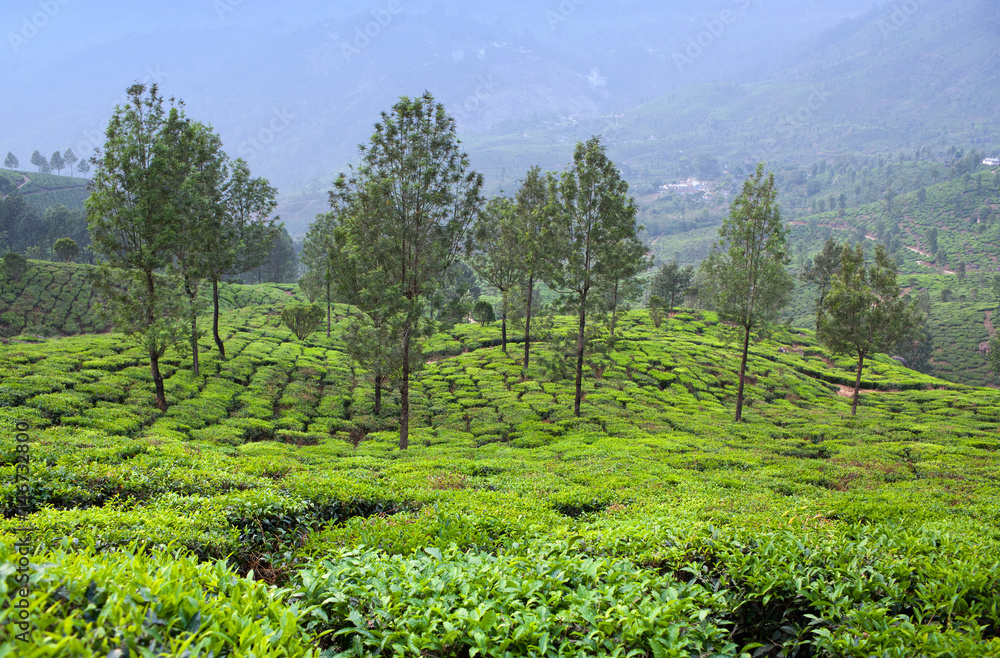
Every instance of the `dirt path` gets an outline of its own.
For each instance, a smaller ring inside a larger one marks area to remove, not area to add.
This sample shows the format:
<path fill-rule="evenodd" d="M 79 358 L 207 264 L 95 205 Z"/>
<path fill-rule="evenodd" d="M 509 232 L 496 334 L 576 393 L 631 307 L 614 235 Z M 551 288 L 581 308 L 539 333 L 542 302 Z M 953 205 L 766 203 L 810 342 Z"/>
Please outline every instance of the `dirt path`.
<path fill-rule="evenodd" d="M 916 253 L 926 257 L 930 257 L 932 255 L 928 253 L 918 249 L 914 247 L 906 246 L 905 248 Z"/>
<path fill-rule="evenodd" d="M 839 396 L 849 398 L 853 398 L 854 390 L 853 386 L 846 386 L 840 385 L 837 394 Z M 881 391 L 873 389 L 867 389 L 859 388 L 859 395 L 863 395 L 877 393 L 900 392 L 892 389 L 885 391 Z"/>
<path fill-rule="evenodd" d="M 17 187 L 17 189 L 20 189 L 26 185 L 31 182 L 27 174 L 23 175 L 23 180 Z"/>

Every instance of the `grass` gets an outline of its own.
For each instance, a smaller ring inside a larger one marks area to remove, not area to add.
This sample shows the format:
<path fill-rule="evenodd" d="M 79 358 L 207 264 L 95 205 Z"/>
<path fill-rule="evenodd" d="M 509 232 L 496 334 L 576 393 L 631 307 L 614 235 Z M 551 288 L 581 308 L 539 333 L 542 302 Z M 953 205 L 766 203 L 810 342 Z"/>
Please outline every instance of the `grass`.
<path fill-rule="evenodd" d="M 831 358 L 808 331 L 780 331 L 751 345 L 746 423 L 732 423 L 738 348 L 733 332 L 707 312 L 683 311 L 654 329 L 643 310 L 625 316 L 618 341 L 588 357 L 582 417 L 572 416 L 572 380 L 561 378 L 564 356 L 549 349 L 571 322 L 557 318 L 552 336 L 540 336 L 525 378 L 516 350 L 500 352 L 498 326 L 462 325 L 425 341 L 430 361 L 412 382 L 410 450 L 397 450 L 399 397 L 387 392 L 383 417 L 372 416 L 372 386 L 345 355 L 339 340 L 347 309 L 338 306 L 334 337 L 318 332 L 299 342 L 279 322 L 275 303 L 225 313 L 226 361 L 203 339 L 202 378 L 190 376 L 188 359 L 171 353 L 162 361 L 170 409 L 157 412 L 142 351 L 110 333 L 0 346 L 0 426 L 12 437 L 18 422 L 27 424 L 32 467 L 24 520 L 16 516 L 14 443 L 3 443 L 2 581 L 9 596 L 15 590 L 14 543 L 30 525 L 31 627 L 26 646 L 11 637 L 15 610 L 4 606 L 0 653 L 12 646 L 19 656 L 106 655 L 121 647 L 163 654 L 247 655 L 269 645 L 292 655 L 740 655 L 888 655 L 1000 655 L 1000 542 L 996 464 L 1000 392 L 951 384 L 905 369 L 881 355 L 866 370 L 858 418 L 839 388 L 853 379 L 851 361 Z"/>

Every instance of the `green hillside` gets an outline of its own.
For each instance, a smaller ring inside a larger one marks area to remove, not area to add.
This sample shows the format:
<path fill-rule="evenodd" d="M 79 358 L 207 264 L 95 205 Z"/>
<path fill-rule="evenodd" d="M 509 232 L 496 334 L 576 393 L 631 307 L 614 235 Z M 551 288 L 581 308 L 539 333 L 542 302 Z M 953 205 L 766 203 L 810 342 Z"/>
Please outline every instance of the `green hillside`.
<path fill-rule="evenodd" d="M 926 371 L 954 382 L 979 386 L 996 386 L 1000 381 L 989 369 L 983 344 L 994 334 L 993 323 L 1000 311 L 1000 300 L 992 283 L 1000 268 L 996 246 L 1000 241 L 1000 171 L 989 169 L 959 173 L 957 160 L 948 169 L 932 162 L 908 162 L 899 164 L 822 167 L 800 185 L 790 181 L 788 171 L 780 193 L 802 202 L 811 196 L 817 201 L 836 196 L 849 187 L 862 187 L 862 198 L 880 199 L 855 205 L 854 193 L 845 208 L 819 213 L 791 213 L 789 241 L 793 258 L 790 268 L 796 273 L 819 252 L 825 240 L 831 237 L 842 243 L 861 240 L 869 247 L 880 241 L 890 246 L 898 260 L 903 291 L 924 302 L 929 318 L 928 328 L 932 337 L 932 354 Z M 719 233 L 703 209 L 689 221 L 695 228 L 653 236 L 649 239 L 656 260 L 696 265 L 707 256 Z M 814 328 L 816 288 L 799 281 L 785 317 L 792 326 Z M 661 219 L 661 226 L 679 225 L 677 214 Z M 818 191 L 812 196 L 805 190 L 814 180 Z M 709 226 L 697 227 L 697 217 L 704 217 Z M 886 197 L 883 186 L 901 192 Z M 712 218 L 726 211 L 725 207 L 714 209 Z M 932 250 L 929 241 L 935 232 L 936 250 Z M 931 180 L 943 177 L 955 177 L 935 184 Z"/>
<path fill-rule="evenodd" d="M 831 236 L 840 241 L 855 240 L 863 233 L 868 244 L 880 241 L 896 245 L 903 291 L 926 302 L 934 348 L 929 370 L 937 376 L 957 382 L 980 386 L 1000 383 L 988 367 L 987 356 L 980 350 L 993 334 L 992 319 L 1000 306 L 1000 301 L 992 284 L 998 269 L 996 246 L 1000 240 L 1000 179 L 995 171 L 984 171 L 895 197 L 890 205 L 886 202 L 868 204 L 841 212 L 820 214 L 792 223 L 792 242 L 807 259 L 820 250 L 823 240 Z M 800 283 L 790 312 L 792 325 L 813 327 L 815 289 Z M 928 238 L 936 230 L 937 251 L 932 251 Z"/>
<path fill-rule="evenodd" d="M 93 293 L 89 278 L 96 269 L 91 265 L 29 261 L 30 267 L 20 279 L 16 280 L 0 272 L 0 337 L 24 336 L 50 337 L 103 332 L 109 330 L 106 321 L 101 317 L 98 297 Z M 229 310 L 268 303 L 283 303 L 298 294 L 298 286 L 286 284 L 269 284 L 250 286 L 220 283 L 220 308 Z M 202 307 L 211 312 L 210 289 L 205 284 L 202 291 Z"/>
<path fill-rule="evenodd" d="M 23 172 L 0 169 L 0 176 L 6 179 L 16 186 L 29 202 L 43 214 L 48 208 L 58 205 L 63 205 L 72 210 L 79 210 L 83 208 L 84 202 L 89 195 L 87 179 L 34 172 Z"/>
<path fill-rule="evenodd" d="M 32 626 L 24 656 L 107 655 L 118 649 L 162 655 L 606 655 L 690 656 L 775 655 L 798 645 L 801 656 L 1000 655 L 1000 541 L 995 461 L 1000 392 L 949 385 L 877 356 L 866 373 L 860 415 L 852 419 L 841 386 L 852 379 L 852 363 L 830 358 L 807 331 L 782 332 L 751 345 L 746 423 L 731 423 L 738 360 L 735 336 L 709 313 L 682 312 L 655 329 L 642 311 L 628 313 L 615 347 L 588 359 L 583 416 L 572 416 L 572 383 L 560 375 L 565 358 L 539 342 L 526 379 L 517 358 L 499 352 L 497 326 L 463 325 L 424 342 L 431 361 L 412 383 L 411 449 L 397 449 L 398 395 L 389 395 L 384 418 L 371 417 L 372 388 L 342 352 L 343 307 L 332 340 L 318 332 L 299 343 L 278 322 L 276 305 L 226 313 L 227 361 L 203 339 L 202 377 L 191 377 L 187 358 L 171 353 L 162 361 L 170 409 L 157 412 L 143 351 L 113 334 L 0 346 L 0 425 L 11 438 L 22 428 L 33 467 L 24 498 L 15 498 L 15 442 L 3 443 L 3 560 L 11 566 L 17 539 L 30 546 Z M 3 607 L 0 647 L 10 647 L 14 607 Z M 15 592 L 15 567 L 3 566 L 5 593 Z M 571 329 L 568 318 L 555 323 L 555 333 Z"/>

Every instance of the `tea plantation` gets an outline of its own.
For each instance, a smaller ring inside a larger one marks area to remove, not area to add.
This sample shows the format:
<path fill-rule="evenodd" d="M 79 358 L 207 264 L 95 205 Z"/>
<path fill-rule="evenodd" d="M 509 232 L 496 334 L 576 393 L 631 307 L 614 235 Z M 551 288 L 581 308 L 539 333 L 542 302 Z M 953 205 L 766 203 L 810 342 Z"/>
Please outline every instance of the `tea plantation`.
<path fill-rule="evenodd" d="M 86 335 L 0 345 L 0 472 L 2 476 L 0 656 L 996 656 L 1000 656 L 1000 392 L 933 380 L 880 355 L 866 368 L 860 412 L 852 419 L 841 387 L 853 383 L 853 360 L 831 358 L 808 331 L 781 331 L 751 344 L 746 423 L 732 423 L 740 344 L 711 312 L 682 311 L 655 328 L 644 310 L 626 314 L 617 342 L 588 359 L 582 417 L 572 415 L 573 389 L 554 339 L 537 343 L 525 377 L 518 343 L 501 353 L 498 326 L 463 325 L 425 340 L 429 362 L 412 383 L 410 449 L 397 449 L 398 399 L 387 393 L 383 417 L 372 416 L 373 384 L 348 360 L 339 337 L 349 309 L 339 306 L 332 339 L 319 331 L 300 342 L 277 321 L 284 293 L 224 313 L 227 359 L 221 361 L 210 337 L 202 340 L 201 377 L 190 375 L 190 356 L 171 353 L 162 361 L 170 409 L 157 411 L 143 351 L 117 334 Z M 17 496 L 18 445 L 27 445 L 31 468 L 23 499 Z M 554 334 L 572 327 L 557 318 Z M 19 422 L 27 441 L 16 443 Z"/>
<path fill-rule="evenodd" d="M 993 325 L 1000 302 L 992 282 L 998 271 L 996 245 L 1000 237 L 1000 225 L 997 200 L 1000 195 L 1000 175 L 991 170 L 927 187 L 922 193 L 915 191 L 896 196 L 890 210 L 885 202 L 865 204 L 845 211 L 824 213 L 805 218 L 792 227 L 792 241 L 801 244 L 810 258 L 820 250 L 825 239 L 831 236 L 839 241 L 853 241 L 863 234 L 868 236 L 867 245 L 889 241 L 894 227 L 898 227 L 900 281 L 905 293 L 925 301 L 932 346 L 927 370 L 941 379 L 978 386 L 997 385 L 1000 381 L 989 367 L 985 346 L 995 333 Z M 816 288 L 811 285 L 799 285 L 787 313 L 795 326 L 815 327 Z M 931 247 L 928 236 L 934 231 L 936 247 Z"/>
<path fill-rule="evenodd" d="M 42 337 L 63 336 L 108 331 L 109 325 L 102 315 L 89 278 L 96 268 L 83 264 L 70 264 L 31 260 L 25 273 L 16 279 L 9 276 L 0 277 L 0 337 L 12 337 L 20 334 Z M 298 287 L 294 285 L 267 284 L 258 286 L 245 286 L 220 283 L 220 307 L 227 309 L 241 308 L 248 305 L 282 301 L 286 297 L 297 293 Z M 205 285 L 201 300 L 203 308 L 210 308 L 210 292 Z"/>

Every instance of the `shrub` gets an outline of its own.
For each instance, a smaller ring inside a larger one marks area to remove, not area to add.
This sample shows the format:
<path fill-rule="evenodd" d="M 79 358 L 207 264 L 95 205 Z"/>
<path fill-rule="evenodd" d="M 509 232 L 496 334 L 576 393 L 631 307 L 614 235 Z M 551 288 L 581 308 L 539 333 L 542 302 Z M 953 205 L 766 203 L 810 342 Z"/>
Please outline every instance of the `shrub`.
<path fill-rule="evenodd" d="M 67 546 L 44 556 L 45 567 L 32 574 L 32 592 L 29 614 L 32 621 L 29 642 L 19 644 L 18 655 L 28 658 L 56 655 L 224 655 L 315 656 L 311 643 L 298 620 L 304 612 L 295 604 L 285 604 L 286 591 L 268 587 L 265 583 L 239 577 L 226 562 L 204 562 L 174 547 L 151 556 L 136 545 L 127 546 L 123 552 L 97 553 L 67 550 Z M 14 569 L 5 570 L 1 589 L 7 596 L 17 590 Z M 0 613 L 0 622 L 13 632 L 17 609 L 6 605 Z M 17 554 L 5 543 L 0 558 L 7 565 L 17 562 Z"/>
<path fill-rule="evenodd" d="M 296 336 L 300 341 L 310 334 L 318 329 L 325 317 L 325 312 L 316 304 L 307 305 L 297 304 L 292 304 L 281 310 L 281 320 Z"/>
<path fill-rule="evenodd" d="M 15 282 L 20 282 L 23 275 L 27 272 L 29 265 L 28 260 L 22 255 L 15 252 L 9 252 L 3 256 L 4 270 L 7 277 Z"/>
<path fill-rule="evenodd" d="M 485 300 L 478 300 L 474 306 L 472 314 L 474 319 L 482 325 L 487 326 L 496 321 L 496 315 L 492 304 Z"/>
<path fill-rule="evenodd" d="M 62 261 L 69 263 L 73 262 L 79 252 L 79 248 L 76 242 L 70 238 L 61 238 L 53 244 L 53 249 Z"/>

